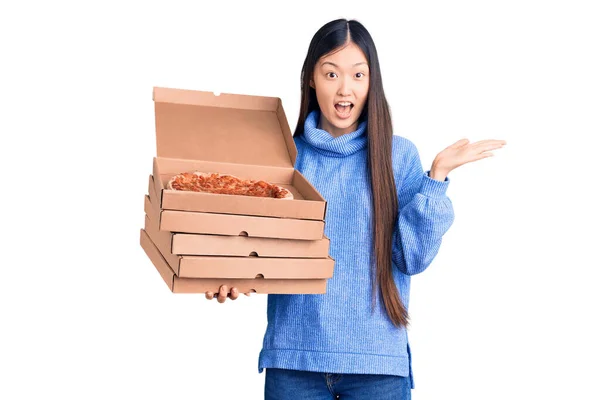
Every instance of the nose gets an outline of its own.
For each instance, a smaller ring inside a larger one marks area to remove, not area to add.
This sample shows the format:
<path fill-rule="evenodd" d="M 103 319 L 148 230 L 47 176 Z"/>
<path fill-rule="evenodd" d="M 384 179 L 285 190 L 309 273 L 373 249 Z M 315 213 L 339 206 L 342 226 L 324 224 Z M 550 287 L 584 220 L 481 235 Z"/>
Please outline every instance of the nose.
<path fill-rule="evenodd" d="M 350 80 L 346 78 L 343 78 L 339 80 L 340 83 L 338 89 L 338 95 L 344 97 L 342 96 L 347 96 L 351 95 L 352 91 L 351 84 Z"/>

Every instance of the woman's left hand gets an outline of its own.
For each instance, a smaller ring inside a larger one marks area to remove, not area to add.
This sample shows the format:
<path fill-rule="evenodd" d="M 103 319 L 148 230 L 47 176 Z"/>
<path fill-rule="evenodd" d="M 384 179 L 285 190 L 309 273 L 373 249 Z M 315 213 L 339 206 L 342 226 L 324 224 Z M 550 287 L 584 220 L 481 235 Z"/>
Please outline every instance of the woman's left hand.
<path fill-rule="evenodd" d="M 443 181 L 449 172 L 464 164 L 472 162 L 495 155 L 490 151 L 501 148 L 506 144 L 506 140 L 496 140 L 492 139 L 469 143 L 469 139 L 462 139 L 457 142 L 447 147 L 436 156 L 431 167 L 430 174 L 431 178 Z"/>

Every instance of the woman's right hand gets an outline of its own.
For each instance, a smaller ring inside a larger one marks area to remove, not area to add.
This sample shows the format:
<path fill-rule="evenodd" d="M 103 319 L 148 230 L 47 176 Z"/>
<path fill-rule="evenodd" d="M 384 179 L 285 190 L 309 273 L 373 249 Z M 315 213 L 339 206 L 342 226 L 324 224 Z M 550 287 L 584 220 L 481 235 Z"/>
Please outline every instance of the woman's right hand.
<path fill-rule="evenodd" d="M 205 295 L 207 300 L 211 300 L 217 298 L 218 303 L 224 303 L 228 297 L 232 300 L 236 300 L 239 296 L 239 292 L 237 288 L 232 287 L 230 292 L 227 285 L 221 285 L 218 293 L 214 293 L 210 291 L 206 292 Z M 250 296 L 250 293 L 243 293 L 247 296 Z"/>

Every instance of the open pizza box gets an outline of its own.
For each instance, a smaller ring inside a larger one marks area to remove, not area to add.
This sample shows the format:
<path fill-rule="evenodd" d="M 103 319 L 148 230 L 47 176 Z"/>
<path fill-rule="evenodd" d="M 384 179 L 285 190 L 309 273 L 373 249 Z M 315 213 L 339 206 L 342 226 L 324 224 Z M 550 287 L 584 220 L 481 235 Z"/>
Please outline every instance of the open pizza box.
<path fill-rule="evenodd" d="M 260 276 L 253 279 L 204 278 L 186 278 L 177 276 L 165 258 L 144 229 L 140 229 L 140 242 L 141 246 L 171 291 L 174 293 L 204 293 L 208 291 L 217 293 L 221 285 L 226 285 L 230 288 L 235 286 L 241 294 L 250 292 L 276 294 L 322 294 L 326 292 L 327 284 L 327 279 L 262 279 Z"/>
<path fill-rule="evenodd" d="M 326 236 L 317 240 L 303 240 L 262 238 L 243 236 L 204 234 L 193 234 L 165 231 L 159 231 L 160 208 L 158 209 L 156 196 L 151 183 L 149 189 L 150 195 L 145 195 L 144 209 L 146 216 L 146 231 L 151 230 L 148 226 L 151 222 L 152 228 L 156 230 L 158 235 L 165 238 L 165 248 L 170 254 L 181 255 L 227 256 L 240 256 L 300 258 L 328 258 L 330 242 Z"/>
<path fill-rule="evenodd" d="M 280 98 L 233 94 L 216 94 L 209 92 L 155 87 L 153 91 L 155 111 L 157 154 L 153 161 L 153 174 L 160 210 L 187 211 L 285 219 L 306 220 L 296 226 L 286 226 L 283 230 L 321 229 L 326 214 L 326 201 L 299 171 L 294 169 L 297 151 L 281 102 Z M 180 173 L 193 171 L 211 173 L 230 174 L 242 179 L 261 180 L 287 188 L 294 196 L 294 200 L 287 200 L 246 196 L 213 194 L 165 189 L 170 179 Z M 176 214 L 162 214 L 160 229 L 175 231 L 181 219 L 189 219 L 188 215 L 180 215 L 175 224 Z M 301 239 L 320 239 L 313 235 L 309 237 L 287 237 Z M 191 230 L 190 233 L 204 233 Z"/>
<path fill-rule="evenodd" d="M 184 233 L 207 234 L 238 236 L 257 238 L 269 238 L 287 240 L 307 240 L 312 241 L 324 239 L 324 221 L 294 219 L 288 218 L 263 217 L 216 213 L 165 210 L 158 207 L 160 199 L 156 191 L 155 179 L 151 174 L 148 191 L 151 199 L 158 211 L 158 222 L 159 230 Z M 238 196 L 224 195 L 230 197 L 247 197 L 245 196 Z"/>
<path fill-rule="evenodd" d="M 325 237 L 317 241 L 277 239 L 267 239 L 238 236 L 191 234 L 159 230 L 160 210 L 157 206 L 157 200 L 151 175 L 149 185 L 149 194 L 144 198 L 145 225 L 140 234 L 140 244 L 172 292 L 177 293 L 203 293 L 207 291 L 217 292 L 221 285 L 238 288 L 242 293 L 249 292 L 277 294 L 321 294 L 326 292 L 327 280 L 333 276 L 334 260 L 328 255 L 329 247 L 329 239 Z M 176 254 L 179 248 L 187 255 Z"/>

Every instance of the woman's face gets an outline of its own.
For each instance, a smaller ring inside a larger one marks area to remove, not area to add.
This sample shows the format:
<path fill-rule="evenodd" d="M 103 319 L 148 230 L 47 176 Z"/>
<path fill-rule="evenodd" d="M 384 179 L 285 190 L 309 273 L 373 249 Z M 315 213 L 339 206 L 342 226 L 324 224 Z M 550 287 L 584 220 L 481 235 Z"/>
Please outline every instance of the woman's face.
<path fill-rule="evenodd" d="M 311 85 L 315 90 L 321 113 L 320 128 L 325 130 L 335 137 L 355 131 L 358 126 L 358 120 L 365 105 L 369 87 L 369 68 L 366 57 L 356 44 L 350 43 L 332 54 L 321 57 L 316 64 Z"/>

